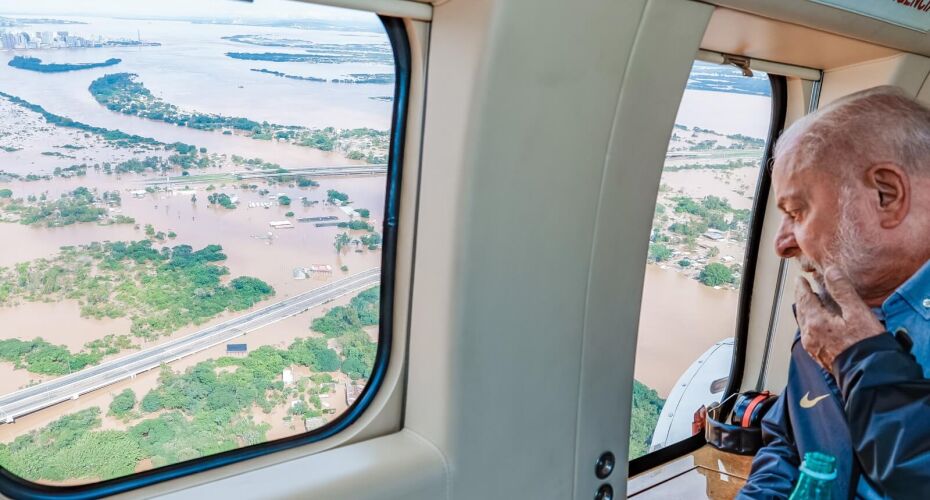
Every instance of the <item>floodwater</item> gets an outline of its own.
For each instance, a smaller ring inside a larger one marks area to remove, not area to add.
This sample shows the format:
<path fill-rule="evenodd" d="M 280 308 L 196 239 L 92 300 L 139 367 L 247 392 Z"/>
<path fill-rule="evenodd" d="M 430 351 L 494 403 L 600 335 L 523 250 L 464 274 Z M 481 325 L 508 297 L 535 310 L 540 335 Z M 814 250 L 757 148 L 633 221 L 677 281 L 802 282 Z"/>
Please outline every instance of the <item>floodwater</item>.
<path fill-rule="evenodd" d="M 667 397 L 678 378 L 697 358 L 718 341 L 735 335 L 738 292 L 709 287 L 670 269 L 663 269 L 654 265 L 647 265 L 638 336 L 634 378 L 657 391 L 662 398 Z"/>
<path fill-rule="evenodd" d="M 664 265 L 647 264 L 642 300 L 634 377 L 665 398 L 679 378 L 697 358 L 717 342 L 735 335 L 739 291 L 726 285 L 717 289 L 703 285 L 696 278 L 704 262 L 721 262 L 728 266 L 744 263 L 745 243 L 728 238 L 719 242 L 699 236 L 695 250 L 681 250 Z M 687 90 L 683 96 L 675 124 L 707 129 L 727 135 L 738 134 L 758 138 L 767 138 L 771 111 L 771 97 L 706 91 Z M 659 194 L 658 202 L 665 206 L 670 215 L 675 204 L 672 198 L 683 195 L 697 199 L 712 195 L 726 199 L 735 209 L 751 209 L 759 172 L 759 160 L 755 159 L 756 166 L 727 170 L 697 169 L 662 172 L 661 183 L 669 189 Z M 696 132 L 698 140 L 715 139 L 726 148 L 728 141 L 724 136 Z M 685 257 L 695 263 L 684 271 L 675 262 Z M 712 248 L 719 250 L 718 256 L 709 258 L 707 251 Z M 691 133 L 677 130 L 674 132 L 689 137 Z M 688 146 L 679 140 L 677 146 Z"/>
<path fill-rule="evenodd" d="M 350 85 L 292 80 L 254 72 L 250 68 L 265 68 L 290 74 L 331 78 L 353 73 L 393 73 L 393 66 L 373 64 L 324 64 L 245 61 L 225 57 L 224 52 L 292 52 L 296 49 L 247 45 L 221 39 L 236 34 L 267 35 L 318 43 L 388 43 L 384 34 L 201 24 L 178 21 L 84 18 L 72 18 L 89 24 L 15 27 L 11 31 L 66 31 L 83 37 L 136 38 L 163 43 L 156 47 L 0 51 L 0 90 L 44 107 L 47 111 L 95 126 L 116 129 L 169 143 L 178 141 L 204 148 L 221 160 L 219 169 L 193 170 L 194 175 L 243 170 L 227 160 L 234 155 L 277 163 L 288 168 L 360 164 L 341 155 L 288 144 L 193 129 L 111 112 L 96 102 L 87 89 L 91 81 L 107 73 L 132 72 L 157 96 L 181 108 L 291 126 L 389 129 L 392 103 L 370 98 L 393 95 L 393 84 Z M 136 224 L 102 226 L 86 222 L 58 228 L 29 227 L 16 223 L 0 223 L 0 268 L 33 259 L 54 257 L 62 246 L 86 244 L 97 241 L 128 241 L 146 239 L 142 228 L 150 224 L 163 233 L 176 232 L 177 238 L 154 243 L 158 246 L 188 244 L 197 249 L 210 244 L 222 245 L 231 278 L 245 275 L 260 278 L 273 286 L 277 294 L 256 308 L 381 265 L 381 251 L 353 245 L 338 253 L 332 244 L 337 233 L 347 232 L 356 239 L 366 233 L 297 222 L 302 217 L 334 216 L 346 221 L 350 218 L 342 209 L 323 203 L 330 188 L 349 194 L 352 208 L 370 209 L 370 222 L 381 232 L 386 184 L 385 176 L 318 178 L 319 187 L 305 188 L 256 180 L 192 185 L 132 196 L 155 178 L 155 174 L 106 175 L 90 167 L 84 177 L 0 182 L 18 198 L 47 195 L 51 200 L 80 186 L 121 193 L 122 203 L 114 212 L 135 218 Z M 0 170 L 17 174 L 51 174 L 55 168 L 171 154 L 161 151 L 119 149 L 79 130 L 51 127 L 39 115 L 0 99 L 0 146 L 20 150 L 0 151 Z M 19 303 L 0 308 L 0 338 L 43 339 L 79 351 L 86 342 L 112 334 L 129 334 L 130 319 L 81 319 L 79 302 L 68 300 L 52 303 Z M 75 411 L 99 405 L 105 415 L 113 396 L 129 386 L 140 398 L 157 384 L 158 369 L 135 377 L 0 426 L 0 441 L 5 442 Z M 312 319 L 349 300 L 345 297 L 240 337 L 251 350 L 265 344 L 285 348 L 296 338 L 317 335 L 308 330 Z M 113 57 L 123 59 L 118 66 L 60 73 L 41 73 L 19 70 L 5 64 L 15 55 L 38 57 L 46 63 L 97 62 Z M 9 363 L 0 363 L 0 394 L 51 378 L 16 369 Z M 272 424 L 269 439 L 303 431 L 302 423 L 289 430 L 280 411 L 259 418 Z M 170 364 L 179 371 L 205 360 L 225 355 L 222 344 Z M 190 325 L 154 342 L 135 341 L 145 348 L 221 322 L 240 313 L 221 315 L 202 325 Z M 208 204 L 207 197 L 213 192 L 238 197 L 238 208 L 231 210 Z M 334 272 L 300 280 L 294 278 L 294 269 L 329 264 Z M 104 416 L 104 429 L 123 429 L 129 424 Z M 338 413 L 345 408 L 344 391 L 329 397 Z M 293 229 L 272 229 L 269 222 L 291 220 Z M 239 186 L 245 182 L 270 191 L 266 196 Z M 290 207 L 275 202 L 282 193 L 292 199 Z M 260 202 L 272 202 L 269 208 L 249 208 Z M 318 203 L 304 207 L 301 197 Z M 42 152 L 57 152 L 67 157 L 53 156 Z M 343 383 L 344 375 L 334 374 Z"/>
<path fill-rule="evenodd" d="M 726 134 L 740 134 L 757 138 L 767 138 L 771 111 L 771 97 L 711 91 L 700 91 L 690 90 L 685 92 L 675 122 L 690 127 L 696 126 Z"/>

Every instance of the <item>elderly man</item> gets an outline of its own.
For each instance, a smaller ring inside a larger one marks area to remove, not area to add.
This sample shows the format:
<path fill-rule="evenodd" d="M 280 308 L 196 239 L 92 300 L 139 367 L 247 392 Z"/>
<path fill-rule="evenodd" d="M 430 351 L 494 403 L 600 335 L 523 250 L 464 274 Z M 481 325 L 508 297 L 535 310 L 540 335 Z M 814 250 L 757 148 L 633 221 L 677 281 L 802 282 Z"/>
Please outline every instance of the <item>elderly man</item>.
<path fill-rule="evenodd" d="M 792 346 L 788 385 L 763 422 L 765 444 L 753 461 L 751 475 L 739 498 L 783 498 L 789 496 L 799 476 L 798 468 L 805 451 L 823 451 L 838 459 L 833 498 L 930 498 L 930 379 L 930 320 L 930 110 L 891 87 L 881 87 L 853 94 L 797 122 L 780 139 L 775 150 L 773 186 L 783 218 L 774 244 L 779 257 L 796 259 L 818 284 L 819 293 L 802 277 L 796 285 L 795 306 L 800 331 Z"/>

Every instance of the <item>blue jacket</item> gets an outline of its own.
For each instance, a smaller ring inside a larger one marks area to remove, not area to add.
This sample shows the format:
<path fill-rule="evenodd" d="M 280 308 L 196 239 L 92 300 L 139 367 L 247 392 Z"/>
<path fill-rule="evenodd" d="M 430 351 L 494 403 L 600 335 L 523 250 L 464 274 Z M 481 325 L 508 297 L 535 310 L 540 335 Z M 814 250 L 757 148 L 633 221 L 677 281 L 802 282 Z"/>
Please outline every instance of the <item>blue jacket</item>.
<path fill-rule="evenodd" d="M 837 459 L 837 477 L 833 490 L 833 499 L 854 498 L 860 477 L 864 474 L 873 489 L 891 498 L 930 498 L 930 380 L 924 379 L 923 369 L 910 353 L 910 341 L 906 334 L 893 335 L 885 333 L 857 343 L 838 356 L 832 367 L 837 379 L 818 365 L 804 350 L 798 336 L 792 347 L 787 387 L 763 420 L 762 427 L 765 446 L 756 454 L 748 481 L 737 499 L 788 498 L 797 480 L 800 459 L 808 450 L 830 453 Z"/>

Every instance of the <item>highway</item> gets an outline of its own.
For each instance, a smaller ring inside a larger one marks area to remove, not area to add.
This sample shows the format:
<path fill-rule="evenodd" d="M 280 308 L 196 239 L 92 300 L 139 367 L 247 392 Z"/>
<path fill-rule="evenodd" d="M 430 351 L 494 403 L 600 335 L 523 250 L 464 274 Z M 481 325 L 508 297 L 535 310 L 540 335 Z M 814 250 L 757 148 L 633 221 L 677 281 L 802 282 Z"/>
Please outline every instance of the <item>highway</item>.
<path fill-rule="evenodd" d="M 284 176 L 307 176 L 311 178 L 349 176 L 384 175 L 387 171 L 386 163 L 369 165 L 327 166 L 285 169 L 281 171 L 275 170 L 253 170 L 235 171 L 223 173 L 199 174 L 184 176 L 168 176 L 156 177 L 139 181 L 144 185 L 161 185 L 192 184 L 254 179 Z"/>
<path fill-rule="evenodd" d="M 177 339 L 132 353 L 83 370 L 13 392 L 0 397 L 0 423 L 11 423 L 17 418 L 64 401 L 77 399 L 80 395 L 132 377 L 138 374 L 222 343 L 350 293 L 375 285 L 380 281 L 380 268 L 375 268 L 322 286 L 304 293 L 288 298 Z"/>
<path fill-rule="evenodd" d="M 721 160 L 742 158 L 757 159 L 762 157 L 764 152 L 762 149 L 711 149 L 708 150 L 669 151 L 666 155 L 666 160 L 689 159 Z"/>

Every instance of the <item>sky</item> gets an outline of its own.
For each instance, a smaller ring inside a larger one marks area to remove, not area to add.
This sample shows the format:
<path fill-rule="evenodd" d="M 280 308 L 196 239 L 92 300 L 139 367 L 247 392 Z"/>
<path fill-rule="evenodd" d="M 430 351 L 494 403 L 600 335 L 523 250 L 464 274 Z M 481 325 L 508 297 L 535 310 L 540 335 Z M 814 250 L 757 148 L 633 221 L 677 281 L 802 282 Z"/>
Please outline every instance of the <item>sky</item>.
<path fill-rule="evenodd" d="M 372 14 L 345 9 L 322 6 L 291 0 L 255 0 L 251 2 L 239 0 L 25 0 L 0 0 L 0 16 L 7 15 L 80 16 L 135 17 L 194 17 L 256 19 L 305 18 L 332 20 L 372 21 Z"/>

